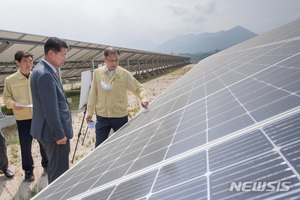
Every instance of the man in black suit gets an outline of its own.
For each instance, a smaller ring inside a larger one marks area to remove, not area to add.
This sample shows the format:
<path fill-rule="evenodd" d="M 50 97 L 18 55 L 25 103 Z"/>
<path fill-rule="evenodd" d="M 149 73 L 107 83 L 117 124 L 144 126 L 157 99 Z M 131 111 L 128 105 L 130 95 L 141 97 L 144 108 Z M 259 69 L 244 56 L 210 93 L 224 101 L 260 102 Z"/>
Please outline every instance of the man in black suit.
<path fill-rule="evenodd" d="M 44 57 L 33 69 L 30 83 L 32 95 L 33 109 L 33 115 L 31 127 L 31 135 L 36 139 L 41 142 L 46 152 L 48 159 L 48 184 L 52 182 L 67 170 L 69 169 L 69 162 L 70 144 L 69 140 L 73 137 L 73 133 L 71 119 L 71 114 L 68 106 L 67 99 L 58 75 L 59 68 L 63 65 L 66 60 L 66 55 L 69 48 L 68 44 L 63 40 L 55 37 L 51 37 L 46 42 L 44 46 Z"/>

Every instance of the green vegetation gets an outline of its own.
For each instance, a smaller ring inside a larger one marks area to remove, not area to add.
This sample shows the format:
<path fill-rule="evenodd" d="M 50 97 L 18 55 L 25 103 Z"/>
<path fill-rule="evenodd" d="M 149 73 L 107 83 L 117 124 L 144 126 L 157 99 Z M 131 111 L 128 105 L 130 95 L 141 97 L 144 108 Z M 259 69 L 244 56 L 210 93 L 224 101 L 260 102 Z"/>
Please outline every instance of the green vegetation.
<path fill-rule="evenodd" d="M 1 106 L 2 113 L 5 115 L 13 115 L 13 113 L 12 109 L 9 109 L 5 106 Z"/>
<path fill-rule="evenodd" d="M 69 98 L 73 101 L 69 103 L 69 107 L 71 111 L 78 110 L 79 103 L 80 97 L 80 90 L 68 90 L 70 91 L 66 91 L 66 95 L 68 99 Z"/>
<path fill-rule="evenodd" d="M 29 199 L 30 199 L 40 192 L 43 188 L 42 187 L 34 186 L 30 191 L 29 189 L 28 196 L 29 194 Z"/>
<path fill-rule="evenodd" d="M 9 146 L 7 145 L 19 144 L 18 132 L 17 131 L 17 125 L 15 124 L 13 125 L 2 129 L 3 134 L 6 140 L 6 145 Z"/>
<path fill-rule="evenodd" d="M 10 158 L 9 163 L 12 164 L 20 163 L 20 155 L 19 150 L 20 148 L 18 144 L 14 144 L 10 145 L 11 149 L 10 148 L 11 154 Z"/>

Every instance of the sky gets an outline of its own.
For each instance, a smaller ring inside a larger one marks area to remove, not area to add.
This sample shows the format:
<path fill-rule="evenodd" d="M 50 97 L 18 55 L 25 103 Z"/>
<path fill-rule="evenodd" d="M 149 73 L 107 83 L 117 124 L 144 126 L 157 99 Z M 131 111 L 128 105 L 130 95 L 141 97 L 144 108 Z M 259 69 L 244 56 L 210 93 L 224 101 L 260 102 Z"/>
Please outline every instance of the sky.
<path fill-rule="evenodd" d="M 129 48 L 152 51 L 155 47 L 168 40 L 180 35 L 193 34 L 199 34 L 207 32 L 217 32 L 223 30 L 228 30 L 236 26 L 241 26 L 257 34 L 262 34 L 287 23 L 300 18 L 300 0 L 111 0 L 41 0 L 1 0 L 0 23 L 0 30 L 10 31 L 50 37 L 53 36 L 71 40 Z"/>

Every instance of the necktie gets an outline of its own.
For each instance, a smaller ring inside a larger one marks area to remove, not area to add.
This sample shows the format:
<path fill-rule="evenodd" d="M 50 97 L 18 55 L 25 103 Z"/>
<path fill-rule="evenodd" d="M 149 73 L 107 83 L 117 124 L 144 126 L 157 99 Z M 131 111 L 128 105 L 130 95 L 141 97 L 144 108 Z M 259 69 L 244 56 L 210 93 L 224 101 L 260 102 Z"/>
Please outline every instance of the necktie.
<path fill-rule="evenodd" d="M 57 69 L 56 71 L 56 75 L 59 79 L 59 74 Z"/>

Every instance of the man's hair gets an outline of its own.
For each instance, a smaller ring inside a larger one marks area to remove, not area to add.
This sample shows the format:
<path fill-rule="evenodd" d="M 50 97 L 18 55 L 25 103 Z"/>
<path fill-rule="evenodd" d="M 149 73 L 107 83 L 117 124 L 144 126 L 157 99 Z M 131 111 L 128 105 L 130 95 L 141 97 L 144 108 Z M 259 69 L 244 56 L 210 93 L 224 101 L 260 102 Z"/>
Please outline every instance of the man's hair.
<path fill-rule="evenodd" d="M 14 57 L 16 61 L 21 62 L 22 58 L 25 57 L 31 57 L 33 60 L 33 53 L 32 55 L 29 51 L 25 50 L 19 50 L 15 53 Z"/>
<path fill-rule="evenodd" d="M 62 39 L 55 37 L 50 37 L 46 42 L 44 46 L 44 53 L 46 54 L 51 50 L 55 52 L 56 52 L 56 53 L 61 51 L 61 47 L 62 48 L 70 49 L 69 45 Z"/>
<path fill-rule="evenodd" d="M 120 55 L 120 51 L 116 49 L 113 47 L 107 47 L 104 51 L 104 56 L 106 57 L 110 55 L 108 54 L 115 54 L 115 53 L 119 55 Z"/>

